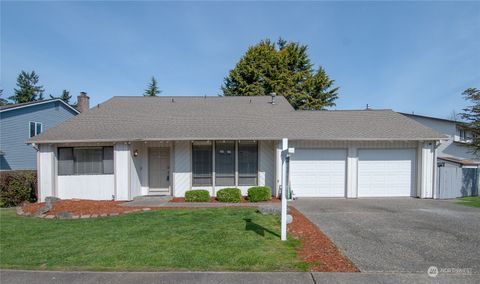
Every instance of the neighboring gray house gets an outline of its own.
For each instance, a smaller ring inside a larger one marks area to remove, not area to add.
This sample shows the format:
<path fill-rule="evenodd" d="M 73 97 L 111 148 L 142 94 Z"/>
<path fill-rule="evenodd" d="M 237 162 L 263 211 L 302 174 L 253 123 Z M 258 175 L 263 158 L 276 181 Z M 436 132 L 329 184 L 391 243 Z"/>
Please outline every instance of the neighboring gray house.
<path fill-rule="evenodd" d="M 472 148 L 468 146 L 472 141 L 472 132 L 462 122 L 453 120 L 420 115 L 403 113 L 406 116 L 447 136 L 449 138 L 441 141 L 436 150 L 437 156 L 436 183 L 434 196 L 438 198 L 454 198 L 466 196 L 474 196 L 478 195 L 480 178 L 480 158 L 473 153 Z"/>
<path fill-rule="evenodd" d="M 292 191 L 298 198 L 319 197 L 337 197 L 350 198 L 406 196 L 433 198 L 435 171 L 435 147 L 444 136 L 436 131 L 391 110 L 316 111 L 295 111 L 285 98 L 272 96 L 240 97 L 115 97 L 70 120 L 29 139 L 38 149 L 39 166 L 38 171 L 39 200 L 43 201 L 47 196 L 56 196 L 64 199 L 75 198 L 105 200 L 130 200 L 137 196 L 162 194 L 180 197 L 189 189 L 207 189 L 214 197 L 220 188 L 239 187 L 245 196 L 250 186 L 271 186 L 273 195 L 278 195 L 282 186 L 281 172 L 285 149 L 290 147 L 295 149 L 289 160 L 289 178 Z"/>
<path fill-rule="evenodd" d="M 474 154 L 469 146 L 472 140 L 472 132 L 468 130 L 463 122 L 447 119 L 439 118 L 413 114 L 401 113 L 404 115 L 447 136 L 448 140 L 442 140 L 437 149 L 437 158 L 439 159 L 438 163 L 443 163 L 447 166 L 470 167 L 478 167 L 480 164 L 480 158 Z"/>
<path fill-rule="evenodd" d="M 77 115 L 80 112 L 60 99 L 50 99 L 46 100 L 0 106 L 0 170 L 35 170 L 37 167 L 36 150 L 25 143 L 28 139 L 37 135 Z M 84 94 L 85 98 L 88 104 L 88 97 Z"/>

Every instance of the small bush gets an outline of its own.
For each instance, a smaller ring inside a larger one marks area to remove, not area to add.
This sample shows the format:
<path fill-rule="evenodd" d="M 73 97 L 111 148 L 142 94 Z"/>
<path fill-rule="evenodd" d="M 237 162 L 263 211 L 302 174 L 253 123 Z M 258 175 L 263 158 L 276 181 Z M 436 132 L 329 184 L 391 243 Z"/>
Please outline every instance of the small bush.
<path fill-rule="evenodd" d="M 210 195 L 208 190 L 198 189 L 200 190 L 190 190 L 185 193 L 185 201 L 188 202 L 206 202 L 210 201 Z"/>
<path fill-rule="evenodd" d="M 32 202 L 37 202 L 37 177 L 35 171 L 11 171 L 9 172 L 2 172 L 0 175 L 0 207 L 9 207 L 16 206 L 20 204 L 25 201 Z"/>
<path fill-rule="evenodd" d="M 272 196 L 272 192 L 270 187 L 266 186 L 255 186 L 257 187 L 252 187 L 248 189 L 248 200 L 251 202 L 258 202 L 271 200 Z"/>
<path fill-rule="evenodd" d="M 217 193 L 217 200 L 221 202 L 225 202 L 238 203 L 241 201 L 241 190 L 238 188 L 226 188 L 219 190 Z"/>

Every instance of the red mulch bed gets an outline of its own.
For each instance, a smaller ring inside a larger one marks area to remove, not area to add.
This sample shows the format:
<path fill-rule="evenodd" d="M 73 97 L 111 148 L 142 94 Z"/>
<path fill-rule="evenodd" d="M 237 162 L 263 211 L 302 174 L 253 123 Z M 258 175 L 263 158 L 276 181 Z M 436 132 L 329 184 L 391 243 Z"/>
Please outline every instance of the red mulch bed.
<path fill-rule="evenodd" d="M 184 197 L 174 197 L 168 202 L 181 203 L 186 202 Z M 220 202 L 215 198 L 217 197 L 210 197 L 210 201 L 208 202 L 194 202 L 197 203 L 223 203 L 225 202 Z M 263 203 L 274 203 L 281 202 L 281 199 L 274 197 L 273 196 L 271 200 L 262 202 Z M 246 197 L 242 195 L 240 203 L 250 203 Z"/>
<path fill-rule="evenodd" d="M 62 200 L 58 201 L 53 204 L 53 208 L 46 214 L 51 215 L 56 215 L 61 212 L 69 212 L 75 215 L 90 215 L 95 214 L 99 215 L 102 214 L 123 213 L 127 211 L 131 211 L 135 209 L 140 209 L 145 207 L 132 207 L 120 206 L 120 204 L 125 202 L 119 201 L 100 201 L 88 200 L 73 199 L 69 200 Z M 25 213 L 29 213 L 33 214 L 39 209 L 44 206 L 45 203 L 27 203 L 23 205 L 23 210 Z"/>
<path fill-rule="evenodd" d="M 359 272 L 359 270 L 348 258 L 341 254 L 339 250 L 331 240 L 319 230 L 319 228 L 315 225 L 306 217 L 293 207 L 289 207 L 293 218 L 293 222 L 287 226 L 289 233 L 302 241 L 302 246 L 298 252 L 300 257 L 305 261 L 314 264 L 310 267 L 310 271 L 315 272 Z M 319 265 L 315 265 L 318 261 Z"/>

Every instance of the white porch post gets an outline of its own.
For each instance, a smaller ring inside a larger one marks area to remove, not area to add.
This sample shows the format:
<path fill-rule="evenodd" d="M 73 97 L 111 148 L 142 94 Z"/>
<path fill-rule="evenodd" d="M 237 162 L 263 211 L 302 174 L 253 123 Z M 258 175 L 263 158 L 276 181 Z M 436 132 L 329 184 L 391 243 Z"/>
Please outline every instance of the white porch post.
<path fill-rule="evenodd" d="M 45 201 L 45 198 L 49 196 L 55 196 L 55 155 L 54 151 L 55 147 L 51 145 L 44 144 L 40 144 L 37 154 L 38 167 L 37 172 L 38 194 L 39 194 L 38 199 L 41 202 Z"/>
<path fill-rule="evenodd" d="M 277 141 L 276 143 L 275 141 L 275 158 L 274 156 L 275 164 L 275 196 L 279 198 L 281 184 L 282 180 L 282 145 L 281 141 Z"/>
<path fill-rule="evenodd" d="M 287 240 L 287 197 L 288 199 L 287 192 L 287 166 L 286 159 L 288 152 L 288 139 L 283 137 L 282 142 L 282 181 L 281 186 L 282 184 L 281 201 L 281 240 L 283 241 Z"/>
<path fill-rule="evenodd" d="M 348 146 L 347 168 L 347 190 L 346 197 L 349 198 L 357 198 L 358 196 L 358 150 L 356 147 L 350 146 L 349 148 Z"/>
<path fill-rule="evenodd" d="M 432 141 L 427 141 L 419 144 L 419 154 L 420 166 L 418 172 L 420 191 L 419 198 L 433 198 L 434 183 L 435 174 L 434 176 L 435 166 L 435 143 Z"/>
<path fill-rule="evenodd" d="M 115 200 L 130 200 L 130 145 L 126 143 L 117 143 L 114 147 L 114 169 L 115 177 Z"/>

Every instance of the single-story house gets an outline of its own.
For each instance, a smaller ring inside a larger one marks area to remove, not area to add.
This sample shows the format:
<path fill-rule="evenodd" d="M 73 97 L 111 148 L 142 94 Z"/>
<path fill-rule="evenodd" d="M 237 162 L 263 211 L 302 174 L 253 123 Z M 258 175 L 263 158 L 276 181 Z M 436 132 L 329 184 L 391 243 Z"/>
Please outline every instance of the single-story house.
<path fill-rule="evenodd" d="M 75 116 L 79 113 L 79 110 L 71 106 L 60 99 L 49 99 L 44 100 L 0 106 L 0 171 L 25 170 L 35 170 L 37 167 L 37 154 L 34 148 L 24 143 L 26 140 Z"/>
<path fill-rule="evenodd" d="M 37 176 L 41 201 L 46 197 L 129 200 L 137 196 L 163 194 L 181 197 L 190 189 L 208 189 L 214 196 L 219 189 L 227 187 L 239 187 L 245 195 L 248 188 L 257 185 L 271 186 L 274 195 L 278 194 L 281 183 L 282 139 L 288 139 L 288 146 L 295 148 L 295 153 L 291 155 L 289 165 L 290 186 L 296 197 L 376 197 L 409 196 L 425 198 L 433 198 L 435 167 L 435 149 L 444 136 L 436 131 L 391 110 L 315 111 L 295 111 L 285 98 L 272 96 L 243 97 L 134 97 L 121 96 L 109 99 L 72 119 L 27 140 L 38 149 L 39 171 Z"/>

